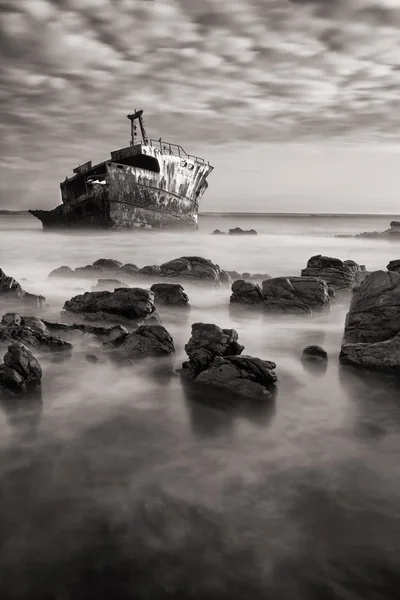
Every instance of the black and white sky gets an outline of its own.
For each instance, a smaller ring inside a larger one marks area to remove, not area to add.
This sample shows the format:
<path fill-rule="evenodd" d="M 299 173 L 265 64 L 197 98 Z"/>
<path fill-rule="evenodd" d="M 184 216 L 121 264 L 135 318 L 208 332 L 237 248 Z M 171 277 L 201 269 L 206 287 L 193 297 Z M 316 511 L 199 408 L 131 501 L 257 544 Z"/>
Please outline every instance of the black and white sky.
<path fill-rule="evenodd" d="M 1 40 L 1 204 L 7 208 L 52 207 L 60 203 L 59 183 L 79 162 L 104 160 L 111 150 L 129 144 L 129 123 L 125 116 L 134 109 L 143 107 L 149 136 L 182 144 L 191 153 L 204 155 L 215 166 L 202 210 L 238 210 L 348 212 L 400 212 L 400 0 L 0 0 Z"/>

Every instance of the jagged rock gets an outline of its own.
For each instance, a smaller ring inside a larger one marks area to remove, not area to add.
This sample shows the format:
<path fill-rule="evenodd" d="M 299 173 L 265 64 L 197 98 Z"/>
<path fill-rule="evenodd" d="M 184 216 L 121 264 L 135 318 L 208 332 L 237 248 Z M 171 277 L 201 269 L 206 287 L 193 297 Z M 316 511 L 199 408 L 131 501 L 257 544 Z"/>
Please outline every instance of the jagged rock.
<path fill-rule="evenodd" d="M 215 286 L 219 286 L 226 283 L 231 283 L 231 280 L 227 272 L 222 270 L 219 266 L 213 263 L 209 260 L 201 257 L 182 257 L 170 261 L 161 265 L 160 270 L 160 275 L 169 278 L 177 278 L 204 282 L 213 284 Z"/>
<path fill-rule="evenodd" d="M 0 346 L 16 342 L 20 342 L 30 348 L 46 352 L 70 351 L 73 348 L 71 344 L 59 338 L 54 336 L 47 332 L 32 328 L 24 325 L 24 320 L 22 320 L 22 324 L 18 326 L 10 324 L 11 325 L 0 325 Z"/>
<path fill-rule="evenodd" d="M 23 317 L 17 313 L 6 313 L 1 320 L 1 325 L 10 326 L 21 326 L 30 328 L 46 334 L 50 333 L 49 332 L 44 322 L 40 319 L 36 317 Z"/>
<path fill-rule="evenodd" d="M 257 231 L 253 229 L 248 230 L 244 230 L 239 227 L 237 227 L 235 228 L 229 229 L 229 235 L 257 235 Z"/>
<path fill-rule="evenodd" d="M 354 285 L 355 274 L 358 269 L 358 265 L 352 261 L 348 261 L 344 262 L 339 259 L 320 255 L 317 255 L 310 258 L 307 263 L 307 267 L 301 271 L 301 275 L 304 276 L 319 277 L 324 280 L 332 287 L 336 290 L 351 289 Z"/>
<path fill-rule="evenodd" d="M 16 394 L 25 393 L 35 389 L 41 385 L 42 371 L 40 365 L 29 349 L 21 343 L 13 343 L 8 346 L 8 351 L 4 357 L 4 364 L 0 366 L 0 388 L 8 392 Z"/>
<path fill-rule="evenodd" d="M 397 335 L 400 331 L 400 274 L 392 271 L 377 271 L 370 274 L 354 291 L 345 325 L 344 343 L 374 343 L 387 340 Z"/>
<path fill-rule="evenodd" d="M 28 304 L 39 307 L 43 306 L 45 300 L 44 296 L 32 294 L 25 291 L 15 279 L 6 275 L 0 268 L 0 302 L 11 303 L 14 305 Z"/>
<path fill-rule="evenodd" d="M 211 233 L 214 235 L 226 235 L 226 233 L 221 231 L 218 229 L 215 230 Z"/>
<path fill-rule="evenodd" d="M 117 325 L 109 330 L 108 336 L 103 342 L 105 347 L 109 347 L 114 348 L 120 346 L 122 343 L 131 332 L 131 331 L 122 325 Z"/>
<path fill-rule="evenodd" d="M 206 370 L 203 370 L 195 379 L 195 383 L 199 384 L 227 390 L 234 394 L 250 398 L 254 398 L 265 399 L 272 396 L 271 392 L 275 386 L 277 377 L 274 371 L 276 367 L 275 363 L 248 356 L 235 356 L 221 357 L 217 356 Z"/>
<path fill-rule="evenodd" d="M 129 334 L 117 348 L 118 355 L 126 359 L 136 359 L 154 357 L 162 357 L 174 354 L 174 345 L 172 337 L 166 329 L 161 325 L 145 325 L 140 327 L 135 331 Z"/>
<path fill-rule="evenodd" d="M 112 271 L 117 270 L 122 266 L 122 262 L 112 259 L 97 259 L 93 264 L 93 266 L 102 268 L 104 270 L 110 270 Z"/>
<path fill-rule="evenodd" d="M 344 364 L 375 370 L 390 372 L 400 376 L 400 334 L 398 334 L 390 339 L 373 343 L 354 343 L 344 344 L 341 349 L 340 356 L 340 361 Z"/>
<path fill-rule="evenodd" d="M 233 329 L 222 329 L 215 324 L 195 323 L 192 326 L 192 332 L 191 337 L 185 346 L 185 350 L 190 360 L 182 364 L 182 375 L 192 378 L 208 367 L 216 356 L 228 356 L 239 355 L 243 351 L 244 347 L 238 343 L 238 333 Z"/>
<path fill-rule="evenodd" d="M 400 273 L 400 259 L 396 259 L 398 260 L 393 260 L 388 263 L 387 268 L 388 271 L 392 271 L 395 272 Z"/>
<path fill-rule="evenodd" d="M 116 279 L 99 279 L 97 284 L 96 286 L 92 286 L 92 291 L 102 291 L 106 290 L 109 291 L 113 291 L 118 288 L 124 288 L 129 287 L 124 283 Z"/>
<path fill-rule="evenodd" d="M 327 353 L 321 346 L 315 345 L 305 347 L 302 354 L 302 360 L 312 362 L 325 362 L 329 359 Z"/>
<path fill-rule="evenodd" d="M 331 299 L 327 283 L 323 280 L 317 277 L 305 276 L 299 277 L 278 277 L 263 281 L 262 288 L 264 299 L 264 309 L 268 312 L 300 313 L 304 314 L 311 315 L 314 310 L 322 310 L 330 307 Z"/>
<path fill-rule="evenodd" d="M 261 289 L 259 285 L 242 280 L 238 280 L 233 283 L 231 288 L 232 292 L 230 299 L 230 304 L 238 304 L 254 306 L 261 306 L 264 301 L 264 297 Z"/>
<path fill-rule="evenodd" d="M 74 271 L 68 266 L 62 266 L 60 267 L 55 269 L 49 273 L 48 277 L 51 278 L 69 278 L 74 276 Z"/>
<path fill-rule="evenodd" d="M 0 324 L 6 326 L 20 326 L 22 323 L 22 316 L 17 313 L 6 313 L 2 318 Z"/>
<path fill-rule="evenodd" d="M 183 288 L 180 284 L 170 283 L 155 283 L 150 288 L 154 295 L 154 300 L 155 304 L 183 307 L 184 308 L 190 308 L 189 299 Z"/>
<path fill-rule="evenodd" d="M 79 315 L 79 317 L 86 320 L 99 321 L 105 320 L 119 322 L 118 316 L 126 321 L 145 319 L 155 311 L 154 296 L 150 290 L 139 288 L 119 288 L 112 292 L 108 291 L 88 292 L 76 296 L 65 302 L 64 307 L 67 316 L 71 314 Z"/>

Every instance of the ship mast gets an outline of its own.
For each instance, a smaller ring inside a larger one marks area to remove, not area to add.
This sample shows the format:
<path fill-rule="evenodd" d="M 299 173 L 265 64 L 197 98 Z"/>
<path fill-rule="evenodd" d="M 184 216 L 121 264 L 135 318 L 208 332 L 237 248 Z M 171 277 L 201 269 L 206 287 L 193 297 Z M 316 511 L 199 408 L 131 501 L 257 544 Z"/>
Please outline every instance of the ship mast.
<path fill-rule="evenodd" d="M 135 121 L 138 120 L 140 128 L 142 140 L 141 143 L 148 144 L 148 140 L 146 132 L 142 115 L 143 115 L 143 110 L 134 110 L 136 111 L 132 114 L 127 115 L 127 117 L 131 122 L 131 140 L 130 145 L 133 146 L 137 143 L 136 137 L 137 139 L 137 127 Z"/>

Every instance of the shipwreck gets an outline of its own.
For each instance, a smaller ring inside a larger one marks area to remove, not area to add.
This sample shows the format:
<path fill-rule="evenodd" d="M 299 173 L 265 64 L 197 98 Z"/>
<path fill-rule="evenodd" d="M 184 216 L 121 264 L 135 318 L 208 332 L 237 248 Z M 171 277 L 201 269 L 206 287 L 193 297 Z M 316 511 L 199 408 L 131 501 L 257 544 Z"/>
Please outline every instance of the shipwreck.
<path fill-rule="evenodd" d="M 91 160 L 73 169 L 74 175 L 65 179 L 60 185 L 62 203 L 53 210 L 30 210 L 29 212 L 41 221 L 44 229 L 63 228 L 129 228 L 188 228 L 197 229 L 197 218 L 200 201 L 208 186 L 207 178 L 214 168 L 201 157 L 187 154 L 180 145 L 147 138 L 143 117 L 143 109 L 126 116 L 130 120 L 131 132 L 130 146 L 110 152 L 110 159 L 93 166 Z"/>

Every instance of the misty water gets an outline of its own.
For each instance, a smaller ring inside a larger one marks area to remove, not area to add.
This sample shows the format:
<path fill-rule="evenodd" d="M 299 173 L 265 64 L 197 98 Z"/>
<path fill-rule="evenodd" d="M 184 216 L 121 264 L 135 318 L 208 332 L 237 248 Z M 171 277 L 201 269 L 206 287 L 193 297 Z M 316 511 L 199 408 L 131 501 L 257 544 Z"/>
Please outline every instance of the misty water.
<path fill-rule="evenodd" d="M 96 342 L 84 336 L 76 342 L 73 357 L 62 362 L 38 355 L 43 368 L 42 401 L 25 412 L 0 411 L 0 572 L 0 598 L 9 599 L 59 600 L 149 598 L 312 600 L 326 599 L 371 600 L 396 597 L 400 583 L 400 389 L 398 381 L 340 366 L 337 361 L 349 299 L 339 301 L 329 313 L 308 319 L 297 317 L 262 317 L 254 313 L 232 316 L 229 311 L 229 289 L 208 290 L 184 283 L 192 308 L 189 317 L 160 311 L 163 322 L 174 338 L 176 348 L 175 369 L 181 366 L 192 323 L 200 321 L 237 329 L 246 354 L 274 361 L 279 379 L 277 397 L 261 406 L 227 401 L 213 392 L 199 397 L 182 389 L 179 376 L 153 361 L 127 368 L 87 363 L 84 354 L 96 350 Z M 204 256 L 227 270 L 297 276 L 312 255 L 322 254 L 365 264 L 368 270 L 384 269 L 389 261 L 400 257 L 400 244 L 383 240 L 337 238 L 333 235 L 387 229 L 392 217 L 316 217 L 244 218 L 216 216 L 200 217 L 199 232 L 42 232 L 40 223 L 29 216 L 0 216 L 0 268 L 20 281 L 25 290 L 47 296 L 46 317 L 57 320 L 65 300 L 92 287 L 94 281 L 46 279 L 51 270 L 62 265 L 83 266 L 104 257 L 145 266 L 184 256 Z M 300 361 L 302 349 L 308 344 L 322 344 L 330 356 L 326 372 L 308 372 Z M 259 236 L 210 236 L 215 227 L 225 231 L 234 226 L 257 229 Z"/>

